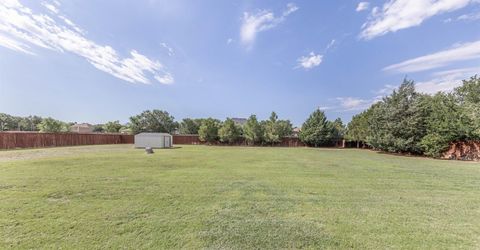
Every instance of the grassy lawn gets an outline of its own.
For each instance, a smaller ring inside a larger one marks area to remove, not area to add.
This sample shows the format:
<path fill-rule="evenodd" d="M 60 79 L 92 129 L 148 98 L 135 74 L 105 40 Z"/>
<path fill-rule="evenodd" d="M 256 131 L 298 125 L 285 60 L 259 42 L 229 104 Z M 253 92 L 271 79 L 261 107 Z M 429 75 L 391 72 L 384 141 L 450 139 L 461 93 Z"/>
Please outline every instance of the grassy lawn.
<path fill-rule="evenodd" d="M 157 150 L 154 155 L 147 155 L 141 150 L 132 149 L 132 145 L 110 145 L 30 150 L 0 151 L 0 248 L 100 248 L 225 248 L 229 249 L 262 248 L 375 248 L 440 249 L 449 248 L 480 249 L 480 164 L 393 156 L 368 151 L 302 148 L 262 148 L 183 146 L 177 149 Z"/>

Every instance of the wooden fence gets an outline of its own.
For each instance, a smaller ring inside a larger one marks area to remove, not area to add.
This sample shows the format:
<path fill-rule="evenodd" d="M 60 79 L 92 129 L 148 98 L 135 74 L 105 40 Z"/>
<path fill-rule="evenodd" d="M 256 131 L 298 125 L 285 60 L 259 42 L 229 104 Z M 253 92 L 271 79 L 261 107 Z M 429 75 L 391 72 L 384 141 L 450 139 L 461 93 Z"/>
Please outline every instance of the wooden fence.
<path fill-rule="evenodd" d="M 22 132 L 14 131 L 12 132 L 0 132 L 0 149 L 30 148 L 51 147 L 67 146 L 86 145 L 113 144 L 134 144 L 134 135 L 118 134 L 109 134 L 93 133 L 89 134 L 75 133 L 52 133 Z M 201 142 L 198 135 L 173 135 L 173 144 L 180 145 L 196 145 L 205 144 L 205 142 Z M 303 147 L 306 145 L 297 137 L 284 137 L 281 142 L 272 145 L 266 144 L 264 146 L 297 147 Z M 217 142 L 216 145 L 244 146 L 248 146 L 248 144 L 243 138 L 237 142 L 232 144 L 228 144 Z M 330 146 L 337 147 L 348 147 L 348 145 L 342 144 L 341 140 Z"/>
<path fill-rule="evenodd" d="M 0 132 L 0 149 L 28 148 L 51 147 L 68 146 L 87 145 L 110 144 L 131 144 L 135 141 L 133 135 L 117 134 L 91 134 L 69 133 L 48 133 L 26 132 Z"/>
<path fill-rule="evenodd" d="M 193 145 L 206 144 L 205 142 L 200 141 L 199 136 L 197 135 L 173 135 L 173 144 Z M 290 147 L 302 147 L 306 145 L 302 143 L 298 137 L 286 137 L 282 139 L 282 141 L 271 146 Z M 236 142 L 231 144 L 217 142 L 213 144 L 217 145 L 241 146 L 248 146 L 248 144 L 245 139 L 241 139 Z M 267 143 L 265 146 L 269 146 Z"/>

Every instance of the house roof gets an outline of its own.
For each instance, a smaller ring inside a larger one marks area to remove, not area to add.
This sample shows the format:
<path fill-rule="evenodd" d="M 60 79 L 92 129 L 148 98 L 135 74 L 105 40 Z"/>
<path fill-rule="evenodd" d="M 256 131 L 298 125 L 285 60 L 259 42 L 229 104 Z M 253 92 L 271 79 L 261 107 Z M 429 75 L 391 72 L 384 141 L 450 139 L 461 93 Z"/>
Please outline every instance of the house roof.
<path fill-rule="evenodd" d="M 79 124 L 75 124 L 70 127 L 74 127 L 85 128 L 90 128 L 94 126 L 88 123 L 81 123 Z"/>
<path fill-rule="evenodd" d="M 245 118 L 231 118 L 236 124 L 243 125 L 247 122 L 247 119 Z"/>

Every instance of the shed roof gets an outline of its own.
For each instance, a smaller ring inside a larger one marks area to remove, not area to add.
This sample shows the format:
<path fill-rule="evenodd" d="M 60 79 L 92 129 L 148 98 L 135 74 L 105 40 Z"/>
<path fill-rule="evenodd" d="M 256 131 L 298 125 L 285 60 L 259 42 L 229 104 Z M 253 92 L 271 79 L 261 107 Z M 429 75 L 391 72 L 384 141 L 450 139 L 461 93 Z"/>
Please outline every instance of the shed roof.
<path fill-rule="evenodd" d="M 163 135 L 164 136 L 171 136 L 170 134 L 166 133 L 162 133 L 146 132 L 141 132 L 143 133 L 136 134 L 137 137 L 139 135 L 144 136 L 159 136 Z"/>

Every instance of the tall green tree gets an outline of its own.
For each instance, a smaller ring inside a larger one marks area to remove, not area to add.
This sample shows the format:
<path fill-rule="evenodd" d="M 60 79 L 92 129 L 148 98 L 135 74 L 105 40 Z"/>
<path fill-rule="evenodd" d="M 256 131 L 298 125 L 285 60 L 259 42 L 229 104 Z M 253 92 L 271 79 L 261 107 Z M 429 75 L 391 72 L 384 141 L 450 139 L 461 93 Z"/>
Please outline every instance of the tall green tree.
<path fill-rule="evenodd" d="M 290 120 L 279 120 L 277 123 L 278 128 L 278 132 L 281 138 L 285 137 L 290 136 L 293 134 L 293 126 Z"/>
<path fill-rule="evenodd" d="M 346 130 L 345 126 L 342 121 L 341 118 L 338 118 L 332 122 L 332 125 L 334 129 L 333 136 L 334 139 L 338 141 L 343 139 L 345 135 Z"/>
<path fill-rule="evenodd" d="M 4 113 L 0 113 L 0 131 L 5 131 L 14 130 L 17 126 L 14 122 L 14 118 L 10 115 Z"/>
<path fill-rule="evenodd" d="M 455 89 L 455 95 L 460 106 L 461 106 L 462 112 L 470 121 L 468 122 L 469 124 L 467 131 L 469 139 L 473 139 L 477 140 L 480 139 L 480 79 L 477 75 L 468 80 L 464 80 L 462 86 Z"/>
<path fill-rule="evenodd" d="M 56 133 L 61 132 L 68 132 L 69 130 L 69 126 L 68 124 L 58 120 L 49 117 L 44 119 L 43 119 L 41 123 L 39 125 L 38 123 L 38 128 L 40 131 L 41 132 Z"/>
<path fill-rule="evenodd" d="M 435 157 L 439 157 L 449 146 L 450 142 L 467 138 L 468 124 L 468 118 L 462 114 L 461 106 L 456 102 L 455 97 L 451 94 L 445 94 L 440 92 L 433 96 L 425 98 L 424 100 L 429 110 L 429 114 L 427 117 L 427 134 L 422 138 L 421 143 L 425 155 Z"/>
<path fill-rule="evenodd" d="M 118 133 L 122 127 L 122 126 L 118 120 L 114 121 L 111 121 L 104 124 L 103 128 L 105 132 L 110 133 Z"/>
<path fill-rule="evenodd" d="M 174 117 L 169 114 L 168 112 L 160 110 L 154 110 L 150 111 L 150 110 L 145 111 L 138 115 L 130 117 L 130 127 L 133 133 L 136 134 L 142 132 L 161 132 L 170 133 L 174 132 L 178 125 L 174 120 Z"/>
<path fill-rule="evenodd" d="M 256 117 L 256 115 L 251 115 L 247 120 L 243 127 L 243 130 L 244 136 L 247 142 L 252 145 L 252 144 L 261 143 L 263 139 L 263 129 Z"/>
<path fill-rule="evenodd" d="M 227 118 L 223 123 L 221 127 L 218 132 L 220 140 L 221 141 L 227 143 L 234 143 L 238 141 L 241 135 L 241 128 L 235 124 L 235 123 L 231 118 Z"/>
<path fill-rule="evenodd" d="M 316 146 L 314 147 L 331 145 L 333 141 L 334 128 L 332 123 L 328 121 L 326 117 L 324 112 L 319 109 L 315 110 L 303 124 L 299 136 L 300 140 L 306 144 L 310 146 Z"/>
<path fill-rule="evenodd" d="M 375 148 L 392 152 L 400 152 L 420 153 L 424 152 L 420 143 L 427 132 L 426 118 L 428 115 L 428 110 L 423 104 L 425 103 L 421 100 L 426 97 L 416 92 L 413 81 L 404 80 L 398 90 L 394 90 L 391 95 L 386 97 L 373 108 L 372 116 L 369 122 L 370 127 L 374 132 L 367 137 L 367 142 Z"/>
<path fill-rule="evenodd" d="M 371 115 L 373 108 L 370 107 L 370 108 L 363 112 L 354 116 L 347 126 L 345 137 L 347 140 L 356 142 L 356 147 L 358 148 L 360 147 L 360 143 L 364 143 L 367 141 L 367 137 L 369 134 L 370 130 L 368 121 Z"/>
<path fill-rule="evenodd" d="M 210 118 L 203 120 L 198 132 L 200 140 L 205 142 L 212 143 L 219 139 L 218 138 L 218 132 L 220 125 L 220 121 L 216 119 Z"/>
<path fill-rule="evenodd" d="M 280 134 L 280 130 L 278 124 L 278 117 L 276 113 L 272 112 L 270 117 L 269 120 L 265 121 L 263 125 L 263 130 L 264 134 L 263 137 L 265 142 L 267 143 L 274 144 L 280 142 L 282 138 Z"/>
<path fill-rule="evenodd" d="M 267 120 L 262 122 L 261 124 L 263 128 L 263 140 L 267 143 L 274 145 L 273 144 L 281 142 L 283 137 L 291 135 L 293 131 L 293 127 L 290 121 L 288 120 L 278 120 L 278 115 L 274 112 L 272 112 L 270 118 Z"/>
<path fill-rule="evenodd" d="M 202 119 L 196 119 L 184 118 L 180 124 L 179 129 L 179 133 L 182 134 L 198 134 L 198 132 L 202 122 Z"/>

